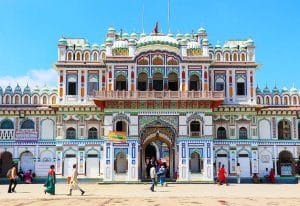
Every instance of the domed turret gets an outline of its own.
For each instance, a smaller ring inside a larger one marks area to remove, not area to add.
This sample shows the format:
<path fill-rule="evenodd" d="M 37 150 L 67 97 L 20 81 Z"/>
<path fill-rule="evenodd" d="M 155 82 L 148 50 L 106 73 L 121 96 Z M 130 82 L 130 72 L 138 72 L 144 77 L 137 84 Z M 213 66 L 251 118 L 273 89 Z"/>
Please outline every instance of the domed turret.
<path fill-rule="evenodd" d="M 171 33 L 168 33 L 167 36 L 169 37 L 173 37 L 175 36 Z"/>
<path fill-rule="evenodd" d="M 254 41 L 250 38 L 246 41 L 246 44 L 249 46 L 253 46 L 254 45 Z"/>
<path fill-rule="evenodd" d="M 58 89 L 56 88 L 52 88 L 51 93 L 52 95 L 53 93 L 56 94 L 58 93 Z"/>
<path fill-rule="evenodd" d="M 221 49 L 221 46 L 219 42 L 217 42 L 216 46 L 215 44 L 215 49 Z"/>
<path fill-rule="evenodd" d="M 129 36 L 128 33 L 124 33 L 122 36 L 123 41 L 124 40 L 128 40 Z"/>
<path fill-rule="evenodd" d="M 176 36 L 177 41 L 178 40 L 181 40 L 183 37 L 184 36 L 180 33 L 179 32 Z"/>
<path fill-rule="evenodd" d="M 275 94 L 279 94 L 280 93 L 279 89 L 275 86 L 272 90 L 272 93 Z"/>
<path fill-rule="evenodd" d="M 48 85 L 45 85 L 42 90 L 42 93 L 47 93 L 48 94 L 50 90 L 49 89 L 47 86 Z"/>
<path fill-rule="evenodd" d="M 282 89 L 282 93 L 289 93 L 289 91 L 287 87 L 283 87 Z"/>
<path fill-rule="evenodd" d="M 140 38 L 146 37 L 146 34 L 145 33 L 141 33 L 140 36 Z"/>
<path fill-rule="evenodd" d="M 261 90 L 258 86 L 257 84 L 256 90 L 256 94 L 261 94 Z"/>
<path fill-rule="evenodd" d="M 198 33 L 205 33 L 207 31 L 202 27 L 201 26 L 198 30 Z"/>
<path fill-rule="evenodd" d="M 298 92 L 297 88 L 293 85 L 291 89 L 290 90 L 291 93 L 298 93 Z"/>
<path fill-rule="evenodd" d="M 63 37 L 62 36 L 59 40 L 58 44 L 61 45 L 67 45 L 67 40 Z"/>
<path fill-rule="evenodd" d="M 19 85 L 18 83 L 16 87 L 15 86 L 14 94 L 17 94 L 22 95 L 22 90 L 20 86 Z"/>
<path fill-rule="evenodd" d="M 23 94 L 26 94 L 31 95 L 31 90 L 29 86 L 27 85 L 29 84 L 27 84 L 23 91 Z"/>
<path fill-rule="evenodd" d="M 263 93 L 268 94 L 270 94 L 270 91 L 267 85 L 266 85 L 264 89 L 263 88 Z"/>
<path fill-rule="evenodd" d="M 134 31 L 132 34 L 131 32 L 130 38 L 136 40 L 138 39 L 137 35 Z"/>
<path fill-rule="evenodd" d="M 99 49 L 99 45 L 95 43 L 95 44 L 92 45 L 92 49 Z"/>
<path fill-rule="evenodd" d="M 102 44 L 101 44 L 100 48 L 101 50 L 105 50 L 106 49 L 106 45 L 104 43 Z"/>
<path fill-rule="evenodd" d="M 187 32 L 184 36 L 186 40 L 190 40 L 191 39 L 191 35 L 188 33 Z"/>
<path fill-rule="evenodd" d="M 6 87 L 4 94 L 6 94 L 13 95 L 13 91 L 11 86 L 10 85 Z"/>
<path fill-rule="evenodd" d="M 32 91 L 32 93 L 39 93 L 40 91 L 39 87 L 37 86 L 35 86 Z"/>

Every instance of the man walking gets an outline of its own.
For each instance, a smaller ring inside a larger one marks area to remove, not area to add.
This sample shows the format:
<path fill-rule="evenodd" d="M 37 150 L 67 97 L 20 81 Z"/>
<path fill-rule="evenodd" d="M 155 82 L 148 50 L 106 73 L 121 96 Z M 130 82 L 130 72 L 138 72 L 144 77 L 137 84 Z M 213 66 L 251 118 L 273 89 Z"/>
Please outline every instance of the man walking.
<path fill-rule="evenodd" d="M 13 167 L 7 172 L 7 176 L 9 179 L 9 184 L 8 193 L 16 192 L 15 190 L 17 183 L 16 179 L 17 177 L 17 171 L 16 164 L 13 164 Z M 13 188 L 12 186 L 13 184 Z"/>
<path fill-rule="evenodd" d="M 77 180 L 78 172 L 76 167 L 78 166 L 75 163 L 73 166 L 72 176 L 71 177 L 70 186 L 69 188 L 70 190 L 68 195 L 71 196 L 72 194 L 72 190 L 79 190 L 81 191 L 81 195 L 82 195 L 86 192 L 80 188 L 78 184 L 78 178 Z"/>
<path fill-rule="evenodd" d="M 155 181 L 156 173 L 155 166 L 156 165 L 152 164 L 150 170 L 150 175 L 152 184 L 150 189 L 153 193 L 154 191 Z"/>

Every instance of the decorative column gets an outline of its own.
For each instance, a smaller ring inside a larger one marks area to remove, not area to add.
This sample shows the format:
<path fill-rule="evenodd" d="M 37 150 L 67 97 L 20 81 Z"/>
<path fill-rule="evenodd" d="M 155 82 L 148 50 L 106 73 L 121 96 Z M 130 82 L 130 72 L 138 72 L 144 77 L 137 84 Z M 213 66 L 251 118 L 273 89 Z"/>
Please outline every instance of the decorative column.
<path fill-rule="evenodd" d="M 252 146 L 252 150 L 251 153 L 252 151 L 251 157 L 252 157 L 251 159 L 252 171 L 251 171 L 253 175 L 255 173 L 259 173 L 258 162 L 258 152 L 256 144 L 255 146 Z"/>
<path fill-rule="evenodd" d="M 63 147 L 61 146 L 57 146 L 56 149 L 56 166 L 55 168 L 56 174 L 61 175 L 63 175 L 62 169 L 63 161 Z"/>
<path fill-rule="evenodd" d="M 78 166 L 78 173 L 81 175 L 85 175 L 85 146 L 83 145 L 79 145 L 78 156 L 78 160 L 77 158 L 78 162 L 77 164 Z"/>

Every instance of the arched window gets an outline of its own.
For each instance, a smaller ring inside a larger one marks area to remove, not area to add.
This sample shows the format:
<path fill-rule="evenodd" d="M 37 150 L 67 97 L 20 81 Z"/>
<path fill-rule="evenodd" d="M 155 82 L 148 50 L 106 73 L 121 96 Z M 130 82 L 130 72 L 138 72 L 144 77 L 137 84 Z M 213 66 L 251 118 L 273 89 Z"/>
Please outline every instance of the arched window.
<path fill-rule="evenodd" d="M 209 53 L 209 58 L 212 59 L 213 59 L 213 57 L 212 53 Z"/>
<path fill-rule="evenodd" d="M 194 74 L 192 75 L 191 75 L 189 83 L 189 91 L 194 91 L 192 90 L 197 91 L 201 90 L 200 89 L 200 84 L 201 86 L 200 81 L 200 79 L 198 75 Z"/>
<path fill-rule="evenodd" d="M 298 103 L 297 97 L 295 96 L 293 96 L 293 102 L 292 100 L 293 104 L 293 105 L 297 105 Z"/>
<path fill-rule="evenodd" d="M 28 96 L 25 96 L 24 99 L 24 104 L 29 104 L 29 100 Z"/>
<path fill-rule="evenodd" d="M 225 56 L 225 61 L 230 61 L 230 57 L 229 53 L 226 53 Z"/>
<path fill-rule="evenodd" d="M 221 61 L 221 56 L 219 52 L 217 55 L 217 61 Z"/>
<path fill-rule="evenodd" d="M 79 61 L 81 60 L 81 57 L 79 56 L 81 56 L 79 51 L 78 53 L 77 51 L 76 56 L 76 60 Z"/>
<path fill-rule="evenodd" d="M 241 127 L 239 130 L 239 139 L 247 139 L 248 138 L 247 129 L 245 127 Z"/>
<path fill-rule="evenodd" d="M 257 104 L 261 104 L 261 98 L 259 97 L 257 97 Z"/>
<path fill-rule="evenodd" d="M 5 98 L 5 102 L 6 104 L 10 104 L 11 100 L 11 98 L 8 94 Z"/>
<path fill-rule="evenodd" d="M 178 75 L 175 73 L 170 73 L 168 76 L 168 90 L 174 91 L 178 91 Z"/>
<path fill-rule="evenodd" d="M 280 97 L 276 96 L 274 98 L 274 103 L 275 105 L 279 105 L 279 98 Z"/>
<path fill-rule="evenodd" d="M 66 139 L 75 139 L 76 137 L 76 132 L 75 128 L 70 127 L 70 128 L 67 129 L 66 134 Z"/>
<path fill-rule="evenodd" d="M 217 130 L 217 139 L 226 139 L 227 138 L 226 135 L 226 129 L 223 127 L 219 127 Z"/>
<path fill-rule="evenodd" d="M 215 82 L 215 91 L 223 91 L 224 89 L 224 84 L 225 86 L 224 81 L 222 78 L 218 78 Z"/>
<path fill-rule="evenodd" d="M 288 97 L 286 96 L 284 96 L 284 105 L 288 105 L 289 104 Z"/>
<path fill-rule="evenodd" d="M 127 132 L 127 125 L 125 121 L 117 121 L 116 124 L 116 131 L 123 132 Z"/>
<path fill-rule="evenodd" d="M 144 73 L 140 73 L 138 76 L 138 90 L 141 91 L 145 91 L 147 90 L 147 86 L 148 78 L 147 74 L 143 72 Z"/>
<path fill-rule="evenodd" d="M 152 64 L 155 65 L 163 65 L 163 59 L 157 56 L 158 57 L 154 57 L 153 60 Z"/>
<path fill-rule="evenodd" d="M 238 58 L 237 53 L 234 53 L 233 56 L 233 61 L 238 61 Z"/>
<path fill-rule="evenodd" d="M 190 124 L 190 136 L 196 136 L 200 137 L 201 135 L 201 125 L 199 121 L 192 121 Z"/>
<path fill-rule="evenodd" d="M 278 122 L 278 139 L 284 140 L 288 140 L 291 139 L 291 126 L 289 121 L 287 120 L 282 120 Z"/>
<path fill-rule="evenodd" d="M 171 58 L 173 59 L 168 60 L 167 64 L 170 65 L 178 65 L 178 61 L 174 58 Z"/>
<path fill-rule="evenodd" d="M 93 61 L 98 61 L 98 54 L 99 53 L 95 52 L 93 54 Z"/>
<path fill-rule="evenodd" d="M 20 104 L 20 97 L 19 96 L 15 96 L 15 104 Z"/>
<path fill-rule="evenodd" d="M 163 75 L 160 73 L 155 73 L 153 76 L 153 89 L 156 91 L 162 91 L 163 89 Z"/>
<path fill-rule="evenodd" d="M 118 75 L 116 79 L 115 91 L 116 90 L 121 90 L 119 91 L 127 90 L 127 84 L 126 77 L 123 75 Z"/>
<path fill-rule="evenodd" d="M 89 61 L 90 60 L 90 56 L 88 52 L 86 52 L 84 58 L 85 61 Z"/>
<path fill-rule="evenodd" d="M 244 53 L 242 53 L 241 56 L 241 61 L 246 61 L 246 57 Z"/>
<path fill-rule="evenodd" d="M 246 95 L 246 84 L 245 79 L 244 79 L 240 77 L 240 78 L 237 79 L 236 88 L 237 88 L 236 91 L 237 95 Z"/>
<path fill-rule="evenodd" d="M 268 95 L 266 98 L 266 104 L 269 105 L 270 105 L 270 97 Z"/>
<path fill-rule="evenodd" d="M 21 123 L 21 129 L 34 129 L 34 122 L 32 120 L 28 119 L 24 121 Z"/>
<path fill-rule="evenodd" d="M 42 100 L 43 104 L 47 104 L 47 100 L 46 96 L 43 96 Z"/>
<path fill-rule="evenodd" d="M 105 52 L 104 51 L 101 55 L 101 58 L 104 59 L 106 58 Z"/>
<path fill-rule="evenodd" d="M 68 52 L 67 60 L 70 61 L 72 60 L 72 52 Z"/>
<path fill-rule="evenodd" d="M 34 102 L 33 100 L 34 104 L 38 104 L 38 96 L 34 96 Z"/>
<path fill-rule="evenodd" d="M 144 58 L 139 59 L 138 61 L 138 65 L 148 65 L 149 63 L 147 59 L 143 57 Z"/>
<path fill-rule="evenodd" d="M 94 127 L 93 127 L 89 129 L 88 132 L 88 139 L 97 139 L 98 137 L 98 132 L 96 128 Z"/>
<path fill-rule="evenodd" d="M 52 104 L 56 104 L 56 96 L 53 96 L 52 99 L 51 103 L 52 101 Z"/>
<path fill-rule="evenodd" d="M 2 121 L 0 125 L 0 129 L 14 129 L 14 124 L 11 120 L 7 119 L 6 119 Z"/>

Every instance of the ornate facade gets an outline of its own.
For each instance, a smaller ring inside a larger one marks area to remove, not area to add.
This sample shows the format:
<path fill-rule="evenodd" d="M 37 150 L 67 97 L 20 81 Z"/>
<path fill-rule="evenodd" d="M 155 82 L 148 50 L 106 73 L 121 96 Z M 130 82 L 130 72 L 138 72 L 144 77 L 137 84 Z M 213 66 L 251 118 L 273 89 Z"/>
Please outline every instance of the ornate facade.
<path fill-rule="evenodd" d="M 38 176 L 45 176 L 49 165 L 55 164 L 57 174 L 62 177 L 70 175 L 72 164 L 77 163 L 80 177 L 98 178 L 104 181 L 138 181 L 148 178 L 148 165 L 151 159 L 157 160 L 161 159 L 168 167 L 168 176 L 179 181 L 212 181 L 218 168 L 224 163 L 229 175 L 235 175 L 237 162 L 242 166 L 242 177 L 249 177 L 256 173 L 262 174 L 266 169 L 276 168 L 276 175 L 296 174 L 297 170 L 296 165 L 300 152 L 299 91 L 293 87 L 291 91 L 285 89 L 280 91 L 275 87 L 272 92 L 266 87 L 263 91 L 255 87 L 255 75 L 258 65 L 255 61 L 255 45 L 252 39 L 226 41 L 222 47 L 219 43 L 213 47 L 209 42 L 206 30 L 202 27 L 194 34 L 177 35 L 156 33 L 148 34 L 138 34 L 117 33 L 114 28 L 108 28 L 106 41 L 100 46 L 96 44 L 90 45 L 86 39 L 62 37 L 58 43 L 58 61 L 53 65 L 58 74 L 58 89 L 32 89 L 28 86 L 22 89 L 18 85 L 14 90 L 9 86 L 4 90 L 0 89 L 0 147 L 1 159 L 0 172 L 3 177 L 14 160 L 22 170 L 32 169 Z M 126 142 L 111 142 L 108 137 L 111 132 L 123 132 L 126 136 Z"/>

